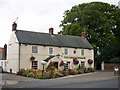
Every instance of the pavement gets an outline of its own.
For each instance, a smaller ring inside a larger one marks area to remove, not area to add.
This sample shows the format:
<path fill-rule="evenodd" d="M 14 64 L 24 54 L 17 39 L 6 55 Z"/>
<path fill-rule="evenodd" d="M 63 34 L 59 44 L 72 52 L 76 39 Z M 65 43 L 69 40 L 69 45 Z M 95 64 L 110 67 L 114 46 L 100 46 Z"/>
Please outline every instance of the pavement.
<path fill-rule="evenodd" d="M 116 76 L 114 76 L 113 72 L 111 72 L 103 71 L 105 72 L 97 71 L 96 72 L 90 73 L 81 74 L 77 75 L 71 75 L 59 78 L 49 79 L 43 79 L 45 80 L 37 79 L 29 78 L 21 76 L 18 76 L 14 74 L 9 74 L 3 73 L 2 78 L 3 82 L 4 80 L 7 81 L 17 81 L 18 83 L 7 84 L 3 84 L 2 87 L 5 88 L 33 88 L 37 87 L 40 88 L 44 87 L 48 87 L 60 85 L 70 84 L 83 83 L 97 81 L 101 81 L 108 80 L 116 78 Z"/>

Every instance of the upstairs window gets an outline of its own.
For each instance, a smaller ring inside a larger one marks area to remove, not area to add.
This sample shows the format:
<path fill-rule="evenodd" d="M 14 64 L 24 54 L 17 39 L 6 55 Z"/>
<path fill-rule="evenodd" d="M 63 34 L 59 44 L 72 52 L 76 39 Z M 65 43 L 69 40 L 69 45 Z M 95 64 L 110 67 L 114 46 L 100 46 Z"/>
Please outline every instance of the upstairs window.
<path fill-rule="evenodd" d="M 32 46 L 32 53 L 38 53 L 38 47 L 36 46 Z"/>
<path fill-rule="evenodd" d="M 53 48 L 49 48 L 49 54 L 53 54 Z"/>
<path fill-rule="evenodd" d="M 75 55 L 77 53 L 75 49 L 73 52 Z"/>
<path fill-rule="evenodd" d="M 81 50 L 81 54 L 83 57 L 84 53 L 84 50 Z"/>
<path fill-rule="evenodd" d="M 65 49 L 64 52 L 65 55 L 68 55 L 68 49 Z"/>

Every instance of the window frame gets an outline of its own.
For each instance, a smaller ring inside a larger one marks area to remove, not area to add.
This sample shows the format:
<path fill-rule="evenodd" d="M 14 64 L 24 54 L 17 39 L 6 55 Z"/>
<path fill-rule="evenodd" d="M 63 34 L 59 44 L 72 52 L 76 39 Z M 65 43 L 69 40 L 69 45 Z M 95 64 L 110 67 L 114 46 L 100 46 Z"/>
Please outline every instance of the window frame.
<path fill-rule="evenodd" d="M 68 55 L 68 49 L 65 48 L 64 51 L 64 55 Z"/>
<path fill-rule="evenodd" d="M 32 64 L 31 68 L 34 69 L 38 69 L 38 61 L 34 61 L 32 61 Z M 35 62 L 35 65 L 33 65 L 34 62 Z M 37 64 L 36 65 L 36 63 L 37 63 Z"/>
<path fill-rule="evenodd" d="M 32 52 L 33 54 L 38 53 L 38 46 L 32 46 Z"/>
<path fill-rule="evenodd" d="M 49 48 L 49 53 L 50 55 L 53 54 L 53 48 Z"/>
<path fill-rule="evenodd" d="M 82 48 L 81 53 L 81 55 L 84 56 L 85 54 L 85 52 Z"/>

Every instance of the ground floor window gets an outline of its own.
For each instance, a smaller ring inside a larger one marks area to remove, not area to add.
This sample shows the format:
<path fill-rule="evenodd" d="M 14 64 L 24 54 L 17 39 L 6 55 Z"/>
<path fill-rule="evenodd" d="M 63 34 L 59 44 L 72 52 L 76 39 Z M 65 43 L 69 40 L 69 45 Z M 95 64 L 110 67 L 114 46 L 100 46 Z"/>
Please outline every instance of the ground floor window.
<path fill-rule="evenodd" d="M 81 68 L 84 68 L 85 66 L 85 62 L 83 61 L 81 61 Z"/>
<path fill-rule="evenodd" d="M 33 69 L 37 69 L 38 63 L 37 61 L 32 61 L 32 67 Z"/>
<path fill-rule="evenodd" d="M 64 67 L 65 71 L 67 69 L 70 69 L 70 62 L 67 62 Z"/>

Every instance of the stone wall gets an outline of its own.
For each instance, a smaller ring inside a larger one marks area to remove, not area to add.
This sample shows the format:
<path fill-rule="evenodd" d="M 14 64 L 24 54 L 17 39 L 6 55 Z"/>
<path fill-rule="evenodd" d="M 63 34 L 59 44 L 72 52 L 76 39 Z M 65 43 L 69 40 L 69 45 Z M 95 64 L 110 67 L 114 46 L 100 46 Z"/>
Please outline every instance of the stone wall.
<path fill-rule="evenodd" d="M 113 71 L 115 66 L 119 67 L 120 69 L 120 63 L 104 63 L 104 70 L 108 70 Z"/>

